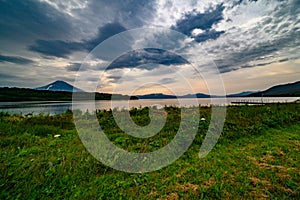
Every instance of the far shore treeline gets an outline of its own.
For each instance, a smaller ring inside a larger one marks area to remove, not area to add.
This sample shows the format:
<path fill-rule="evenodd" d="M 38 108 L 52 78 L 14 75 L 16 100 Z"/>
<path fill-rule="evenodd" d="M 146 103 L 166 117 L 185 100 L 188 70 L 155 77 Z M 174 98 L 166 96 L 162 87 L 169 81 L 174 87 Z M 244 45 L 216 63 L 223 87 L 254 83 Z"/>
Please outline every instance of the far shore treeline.
<path fill-rule="evenodd" d="M 0 88 L 0 102 L 8 102 L 29 101 L 72 101 L 72 92 L 60 91 L 38 90 L 23 88 L 13 88 L 3 87 L 5 88 Z M 95 96 L 95 100 L 111 100 L 112 96 L 112 94 L 104 93 L 96 93 L 80 92 L 75 94 L 78 96 L 82 96 L 84 100 L 85 96 L 93 95 Z M 122 100 L 123 99 L 125 100 L 130 98 L 131 99 L 137 99 L 137 97 L 118 94 L 114 94 L 114 99 Z"/>

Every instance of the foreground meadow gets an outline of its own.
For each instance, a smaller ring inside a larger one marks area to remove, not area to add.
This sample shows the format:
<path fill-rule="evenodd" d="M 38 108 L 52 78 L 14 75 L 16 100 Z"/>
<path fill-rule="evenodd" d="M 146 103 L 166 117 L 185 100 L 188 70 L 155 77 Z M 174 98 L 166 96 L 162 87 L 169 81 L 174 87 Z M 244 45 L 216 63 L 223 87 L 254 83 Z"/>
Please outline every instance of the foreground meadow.
<path fill-rule="evenodd" d="M 267 105 L 228 107 L 226 120 L 222 134 L 216 146 L 205 158 L 200 159 L 198 155 L 201 144 L 208 128 L 210 116 L 210 108 L 201 106 L 198 133 L 193 143 L 186 153 L 171 165 L 154 172 L 139 174 L 120 172 L 105 166 L 90 155 L 82 144 L 78 136 L 72 119 L 73 115 L 70 111 L 60 115 L 52 116 L 41 115 L 32 117 L 25 117 L 0 113 L 0 165 L 1 169 L 0 180 L 0 199 L 59 199 L 63 198 L 78 199 L 258 199 L 300 199 L 300 104 L 272 104 Z M 116 145 L 132 152 L 149 152 L 160 148 L 172 140 L 178 129 L 180 121 L 180 109 L 173 107 L 166 107 L 167 117 L 166 125 L 160 133 L 148 139 L 133 138 L 123 133 L 116 125 L 110 111 L 99 111 L 97 115 L 101 126 L 109 138 Z M 146 125 L 150 122 L 147 108 L 130 110 L 131 116 L 136 123 L 142 126 Z"/>

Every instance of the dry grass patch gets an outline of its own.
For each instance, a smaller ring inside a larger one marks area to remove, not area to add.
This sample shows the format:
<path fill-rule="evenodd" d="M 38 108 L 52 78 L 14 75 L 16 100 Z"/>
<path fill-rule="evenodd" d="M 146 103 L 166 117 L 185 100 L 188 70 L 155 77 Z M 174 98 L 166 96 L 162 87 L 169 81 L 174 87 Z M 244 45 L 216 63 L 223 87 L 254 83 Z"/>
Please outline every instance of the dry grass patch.
<path fill-rule="evenodd" d="M 272 151 L 266 151 L 266 156 L 265 154 L 262 158 L 262 160 L 267 161 L 274 161 L 274 156 L 272 155 Z"/>
<path fill-rule="evenodd" d="M 260 167 L 270 169 L 277 169 L 283 172 L 288 173 L 288 169 L 294 169 L 292 168 L 287 168 L 283 166 L 277 165 L 273 165 L 266 163 L 258 161 L 256 158 L 252 157 L 248 157 L 254 164 Z"/>
<path fill-rule="evenodd" d="M 261 184 L 265 186 L 272 186 L 272 183 L 270 181 L 266 180 L 262 180 L 258 178 L 254 177 L 250 177 L 251 183 L 251 185 L 255 186 L 259 184 Z"/>
<path fill-rule="evenodd" d="M 179 199 L 179 195 L 176 193 L 172 193 L 168 195 L 164 198 L 160 198 L 157 200 L 175 200 Z"/>
<path fill-rule="evenodd" d="M 252 195 L 255 199 L 262 200 L 269 199 L 268 196 L 268 195 L 261 193 L 260 193 L 257 191 L 251 191 L 250 194 L 251 192 L 251 197 Z"/>
<path fill-rule="evenodd" d="M 193 184 L 189 183 L 186 184 L 182 185 L 179 185 L 175 187 L 175 188 L 181 191 L 190 191 L 190 190 L 194 192 L 194 193 L 198 193 L 198 185 Z"/>
<path fill-rule="evenodd" d="M 201 186 L 203 188 L 207 188 L 211 187 L 211 186 L 216 184 L 216 182 L 212 176 L 205 184 Z"/>

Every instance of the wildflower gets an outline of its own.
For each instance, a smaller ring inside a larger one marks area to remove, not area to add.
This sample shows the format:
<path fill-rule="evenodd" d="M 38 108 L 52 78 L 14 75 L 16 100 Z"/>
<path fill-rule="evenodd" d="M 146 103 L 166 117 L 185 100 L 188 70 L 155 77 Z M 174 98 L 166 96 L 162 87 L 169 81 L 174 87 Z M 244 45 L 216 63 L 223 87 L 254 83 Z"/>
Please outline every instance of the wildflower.
<path fill-rule="evenodd" d="M 53 163 L 51 162 L 49 162 L 49 166 L 53 166 Z"/>
<path fill-rule="evenodd" d="M 55 138 L 57 138 L 61 136 L 62 135 L 56 134 L 58 135 L 54 135 Z"/>
<path fill-rule="evenodd" d="M 205 118 L 202 118 L 199 120 L 204 121 L 205 121 Z"/>

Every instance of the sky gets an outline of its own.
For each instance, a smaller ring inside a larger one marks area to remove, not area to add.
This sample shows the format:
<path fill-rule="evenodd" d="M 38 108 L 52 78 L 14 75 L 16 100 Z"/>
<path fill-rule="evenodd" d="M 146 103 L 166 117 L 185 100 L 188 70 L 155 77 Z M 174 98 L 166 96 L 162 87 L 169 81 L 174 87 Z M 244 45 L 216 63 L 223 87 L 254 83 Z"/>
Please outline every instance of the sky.
<path fill-rule="evenodd" d="M 32 88 L 45 85 L 56 80 L 62 80 L 88 91 L 95 90 L 102 92 L 129 94 L 168 93 L 186 94 L 191 92 L 204 93 L 218 90 L 224 82 L 226 93 L 263 90 L 275 85 L 298 81 L 300 76 L 300 14 L 300 0 L 294 0 L 176 0 L 62 0 L 0 0 L 0 87 L 21 87 Z"/>

